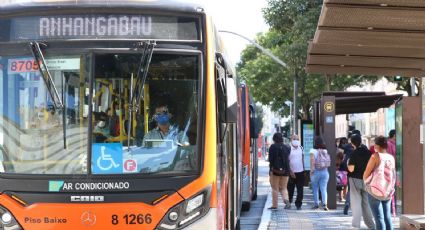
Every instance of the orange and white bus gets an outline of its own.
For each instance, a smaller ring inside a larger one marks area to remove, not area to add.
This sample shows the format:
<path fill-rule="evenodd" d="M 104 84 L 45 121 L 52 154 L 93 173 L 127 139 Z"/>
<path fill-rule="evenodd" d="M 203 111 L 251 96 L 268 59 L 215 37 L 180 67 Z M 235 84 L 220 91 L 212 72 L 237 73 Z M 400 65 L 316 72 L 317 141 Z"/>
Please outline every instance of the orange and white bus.
<path fill-rule="evenodd" d="M 258 163 L 257 146 L 258 130 L 257 132 L 255 120 L 256 118 L 255 107 L 253 99 L 249 92 L 247 85 L 243 83 L 239 85 L 240 111 L 239 127 L 241 127 L 241 135 L 242 167 L 242 188 L 241 192 L 242 206 L 242 211 L 248 211 L 250 208 L 251 201 L 257 198 Z"/>
<path fill-rule="evenodd" d="M 238 229 L 241 204 L 241 145 L 237 126 L 240 121 L 236 75 L 227 63 L 217 31 L 203 8 L 197 5 L 163 0 L 91 1 L 18 0 L 20 1 L 1 1 L 0 10 L 0 229 L 22 229 L 31 230 L 62 229 Z"/>

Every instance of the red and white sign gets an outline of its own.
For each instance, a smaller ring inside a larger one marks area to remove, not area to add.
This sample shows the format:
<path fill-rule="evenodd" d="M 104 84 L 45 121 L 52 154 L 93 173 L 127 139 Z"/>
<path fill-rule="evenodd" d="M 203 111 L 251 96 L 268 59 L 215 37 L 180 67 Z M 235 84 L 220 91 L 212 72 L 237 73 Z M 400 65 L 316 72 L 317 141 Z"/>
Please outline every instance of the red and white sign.
<path fill-rule="evenodd" d="M 137 162 L 135 160 L 131 159 L 126 159 L 128 160 L 125 160 L 123 165 L 124 169 L 124 172 L 137 172 Z"/>
<path fill-rule="evenodd" d="M 20 59 L 10 59 L 8 63 L 8 72 L 9 74 L 24 73 L 31 72 L 35 72 L 39 71 L 39 66 L 37 62 L 32 58 L 24 58 Z"/>

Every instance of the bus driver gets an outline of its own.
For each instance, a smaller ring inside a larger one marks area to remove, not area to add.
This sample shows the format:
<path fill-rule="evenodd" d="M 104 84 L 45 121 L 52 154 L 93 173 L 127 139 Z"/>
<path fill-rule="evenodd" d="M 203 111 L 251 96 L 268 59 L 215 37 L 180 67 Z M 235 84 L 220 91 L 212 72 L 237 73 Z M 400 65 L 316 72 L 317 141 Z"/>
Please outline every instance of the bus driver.
<path fill-rule="evenodd" d="M 164 104 L 160 104 L 155 107 L 155 113 L 153 117 L 157 123 L 157 127 L 148 132 L 144 137 L 142 146 L 147 147 L 153 147 L 148 145 L 147 146 L 147 141 L 152 140 L 156 141 L 167 140 L 173 140 L 173 143 L 179 146 L 188 146 L 189 142 L 188 138 L 185 133 L 181 131 L 179 132 L 178 126 L 172 125 L 170 123 L 170 119 L 172 118 L 172 114 L 168 110 L 168 106 Z"/>

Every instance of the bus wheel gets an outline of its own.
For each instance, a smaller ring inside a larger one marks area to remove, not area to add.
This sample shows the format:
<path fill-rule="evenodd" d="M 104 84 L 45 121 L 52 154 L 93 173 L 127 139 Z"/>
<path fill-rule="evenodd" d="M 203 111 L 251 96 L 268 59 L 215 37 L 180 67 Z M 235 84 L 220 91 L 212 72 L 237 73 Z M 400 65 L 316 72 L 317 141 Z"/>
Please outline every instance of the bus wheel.
<path fill-rule="evenodd" d="M 250 202 L 243 202 L 242 205 L 242 211 L 249 211 L 250 209 Z"/>

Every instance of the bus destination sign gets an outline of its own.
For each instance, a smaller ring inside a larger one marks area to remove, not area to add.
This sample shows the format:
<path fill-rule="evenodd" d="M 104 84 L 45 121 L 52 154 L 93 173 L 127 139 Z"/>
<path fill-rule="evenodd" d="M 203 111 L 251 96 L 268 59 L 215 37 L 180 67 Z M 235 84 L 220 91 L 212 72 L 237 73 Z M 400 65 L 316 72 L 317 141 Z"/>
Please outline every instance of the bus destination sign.
<path fill-rule="evenodd" d="M 142 36 L 144 37 L 152 35 L 152 17 L 148 16 L 112 16 L 106 17 L 102 16 L 84 17 L 64 17 L 61 16 L 57 17 L 39 17 L 39 32 L 40 38 L 69 37 L 76 37 L 93 36 L 97 37 L 106 36 Z"/>
<path fill-rule="evenodd" d="M 63 15 L 59 16 L 41 16 L 19 17 L 4 19 L 0 19 L 0 41 L 45 40 L 78 39 L 146 39 L 169 40 L 200 40 L 199 31 L 198 19 L 189 17 L 160 16 L 144 15 Z"/>

